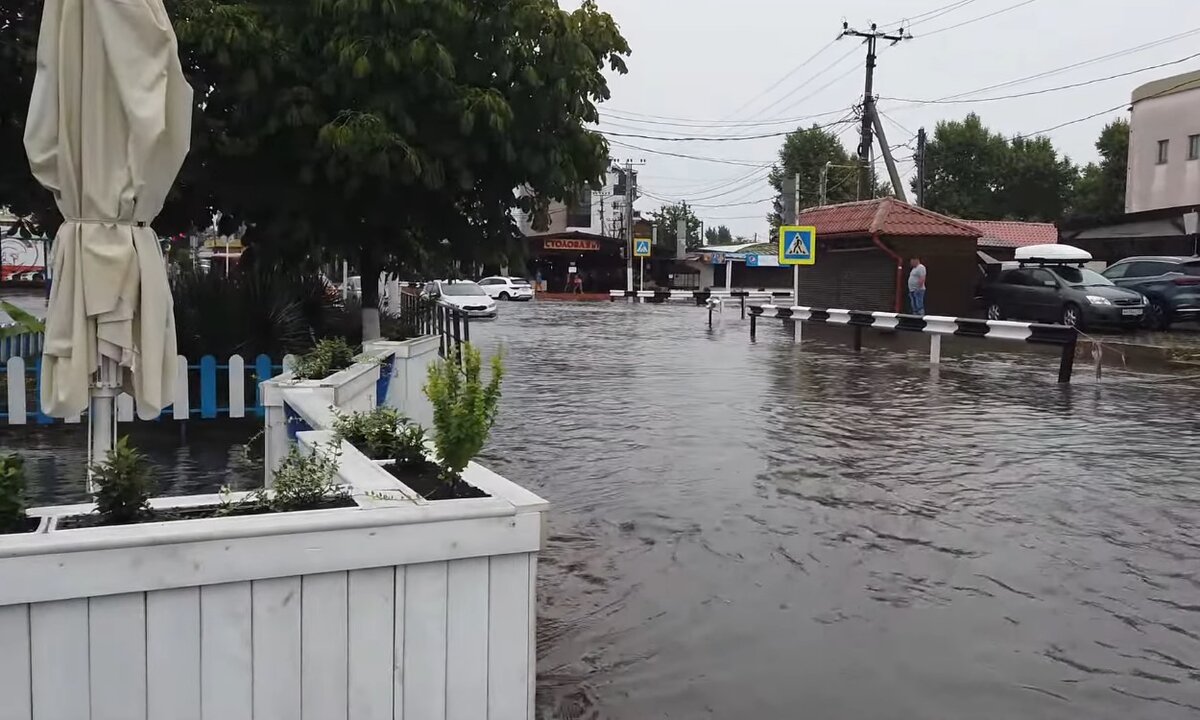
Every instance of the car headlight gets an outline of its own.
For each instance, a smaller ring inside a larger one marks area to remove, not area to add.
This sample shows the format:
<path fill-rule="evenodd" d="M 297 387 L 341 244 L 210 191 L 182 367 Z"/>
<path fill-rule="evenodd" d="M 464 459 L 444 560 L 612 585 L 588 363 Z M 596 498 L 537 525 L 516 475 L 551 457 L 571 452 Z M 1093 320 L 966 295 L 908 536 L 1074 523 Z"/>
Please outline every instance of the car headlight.
<path fill-rule="evenodd" d="M 1112 304 L 1110 300 L 1104 297 L 1093 295 L 1087 295 L 1085 299 L 1090 303 L 1096 305 L 1104 306 L 1108 306 Z"/>

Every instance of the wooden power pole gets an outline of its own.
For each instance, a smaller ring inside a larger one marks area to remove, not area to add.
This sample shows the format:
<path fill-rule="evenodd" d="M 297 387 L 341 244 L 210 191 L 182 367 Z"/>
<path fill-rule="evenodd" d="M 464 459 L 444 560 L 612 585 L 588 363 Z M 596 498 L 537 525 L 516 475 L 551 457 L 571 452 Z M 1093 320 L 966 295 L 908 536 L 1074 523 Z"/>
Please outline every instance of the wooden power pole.
<path fill-rule="evenodd" d="M 858 149 L 860 166 L 858 188 L 858 199 L 867 199 L 873 193 L 870 152 L 873 141 L 872 133 L 879 125 L 874 105 L 873 77 L 877 55 L 876 49 L 879 38 L 890 41 L 892 45 L 913 37 L 901 28 L 896 34 L 890 34 L 878 30 L 876 25 L 872 24 L 868 33 L 850 28 L 849 24 L 844 22 L 841 37 L 851 36 L 864 38 L 867 46 L 866 71 L 860 143 Z M 882 149 L 884 157 L 890 161 L 890 153 L 885 144 Z M 893 188 L 903 200 L 902 187 Z M 890 163 L 889 171 L 895 174 L 894 163 Z"/>

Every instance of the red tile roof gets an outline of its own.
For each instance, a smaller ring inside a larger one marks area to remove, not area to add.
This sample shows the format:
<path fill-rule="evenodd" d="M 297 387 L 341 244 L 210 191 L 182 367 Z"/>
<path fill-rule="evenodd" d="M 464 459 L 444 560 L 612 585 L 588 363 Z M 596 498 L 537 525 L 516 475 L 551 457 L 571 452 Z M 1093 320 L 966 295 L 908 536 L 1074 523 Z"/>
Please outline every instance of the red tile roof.
<path fill-rule="evenodd" d="M 982 221 L 970 220 L 969 223 L 978 229 L 981 235 L 978 241 L 979 247 L 992 247 L 1015 248 L 1040 244 L 1053 244 L 1058 242 L 1058 231 L 1055 224 L 1011 221 Z"/>
<path fill-rule="evenodd" d="M 981 233 L 975 227 L 958 220 L 924 209 L 904 203 L 894 198 L 878 199 L 811 208 L 801 212 L 798 224 L 815 226 L 819 237 L 879 234 L 884 237 L 912 236 L 977 238 Z"/>

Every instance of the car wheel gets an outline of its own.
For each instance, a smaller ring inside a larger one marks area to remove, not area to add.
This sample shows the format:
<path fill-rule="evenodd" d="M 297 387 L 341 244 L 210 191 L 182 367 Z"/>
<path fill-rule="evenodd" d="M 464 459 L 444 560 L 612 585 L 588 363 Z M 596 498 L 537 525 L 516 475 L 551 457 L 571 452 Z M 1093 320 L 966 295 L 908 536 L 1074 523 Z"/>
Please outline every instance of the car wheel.
<path fill-rule="evenodd" d="M 1002 311 L 998 303 L 991 303 L 987 309 L 987 317 L 989 320 L 1000 321 L 1005 319 Z"/>
<path fill-rule="evenodd" d="M 510 300 L 510 295 L 506 292 L 502 292 L 498 294 L 498 299 L 502 301 L 506 301 Z"/>
<path fill-rule="evenodd" d="M 1070 327 L 1074 327 L 1080 330 L 1084 330 L 1085 324 L 1082 312 L 1079 306 L 1073 303 L 1069 303 L 1064 307 L 1062 315 L 1062 324 Z"/>
<path fill-rule="evenodd" d="M 1157 301 L 1151 301 L 1147 307 L 1144 321 L 1147 328 L 1154 330 L 1164 331 L 1170 328 L 1171 323 L 1166 309 L 1162 303 Z"/>

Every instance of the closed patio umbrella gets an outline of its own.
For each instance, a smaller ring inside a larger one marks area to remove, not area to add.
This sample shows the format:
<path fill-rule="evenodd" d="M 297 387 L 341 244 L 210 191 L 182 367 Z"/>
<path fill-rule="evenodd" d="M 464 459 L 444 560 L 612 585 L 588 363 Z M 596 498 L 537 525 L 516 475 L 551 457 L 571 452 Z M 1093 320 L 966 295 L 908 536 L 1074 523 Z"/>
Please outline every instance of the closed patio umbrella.
<path fill-rule="evenodd" d="M 99 461 L 108 452 L 114 436 L 113 399 L 120 386 L 132 395 L 141 417 L 154 417 L 171 401 L 176 371 L 176 343 L 173 308 L 162 251 L 150 223 L 160 211 L 189 148 L 193 93 L 183 77 L 176 40 L 162 0 L 45 0 L 37 52 L 37 68 L 24 138 L 33 175 L 53 193 L 64 220 L 53 243 L 52 271 L 55 279 L 47 312 L 40 399 L 45 413 L 59 418 L 80 413 L 93 401 L 91 454 Z"/>

